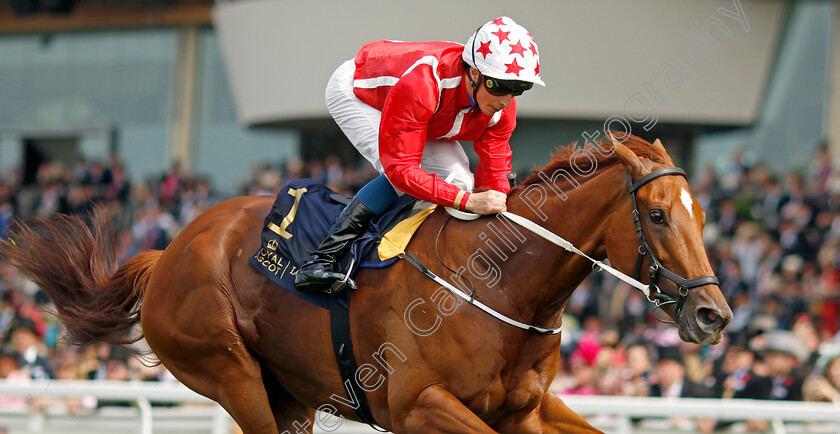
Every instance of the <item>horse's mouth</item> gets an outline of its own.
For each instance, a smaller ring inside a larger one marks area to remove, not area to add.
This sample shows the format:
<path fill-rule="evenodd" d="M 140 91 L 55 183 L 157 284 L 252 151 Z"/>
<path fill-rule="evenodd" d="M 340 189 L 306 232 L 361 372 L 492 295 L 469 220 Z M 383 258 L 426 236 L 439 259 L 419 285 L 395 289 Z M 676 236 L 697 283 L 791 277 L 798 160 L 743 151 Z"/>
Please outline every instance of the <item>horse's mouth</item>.
<path fill-rule="evenodd" d="M 713 345 L 719 343 L 722 338 L 722 331 L 708 332 L 703 331 L 691 326 L 684 326 L 681 324 L 678 329 L 679 335 L 683 341 L 693 343 L 704 345 Z"/>

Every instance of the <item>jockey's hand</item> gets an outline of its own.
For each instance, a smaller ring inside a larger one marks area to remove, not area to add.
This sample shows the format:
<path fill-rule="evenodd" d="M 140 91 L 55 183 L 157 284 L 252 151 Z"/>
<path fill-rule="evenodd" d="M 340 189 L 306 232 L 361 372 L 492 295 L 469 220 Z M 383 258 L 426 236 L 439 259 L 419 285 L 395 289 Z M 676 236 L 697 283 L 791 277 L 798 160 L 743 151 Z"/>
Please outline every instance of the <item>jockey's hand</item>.
<path fill-rule="evenodd" d="M 466 206 L 466 210 L 475 213 L 484 215 L 502 212 L 507 210 L 506 205 L 506 194 L 493 190 L 488 190 L 481 192 L 475 192 L 470 194 L 467 200 Z"/>

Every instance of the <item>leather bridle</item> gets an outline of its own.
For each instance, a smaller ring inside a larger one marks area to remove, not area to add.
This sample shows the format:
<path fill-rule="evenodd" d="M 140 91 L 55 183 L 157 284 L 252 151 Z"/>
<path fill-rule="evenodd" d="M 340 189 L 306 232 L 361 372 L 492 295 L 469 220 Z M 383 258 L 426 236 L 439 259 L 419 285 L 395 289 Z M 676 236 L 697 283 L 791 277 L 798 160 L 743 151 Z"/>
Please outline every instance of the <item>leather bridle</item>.
<path fill-rule="evenodd" d="M 650 265 L 648 270 L 649 284 L 649 292 L 655 305 L 654 309 L 662 309 L 664 305 L 676 304 L 675 318 L 679 318 L 684 302 L 690 289 L 711 284 L 719 285 L 719 279 L 714 275 L 688 279 L 682 277 L 663 266 L 656 256 L 645 238 L 637 203 L 636 192 L 642 186 L 653 180 L 663 176 L 681 176 L 686 177 L 685 171 L 680 168 L 675 167 L 660 169 L 647 174 L 634 183 L 628 171 L 628 186 L 633 208 L 632 214 L 637 236 L 641 244 L 635 267 L 634 279 L 639 280 L 641 274 L 643 261 L 645 256 L 649 257 Z M 675 283 L 679 289 L 677 300 L 661 291 L 658 285 L 659 276 Z M 658 318 L 654 313 L 654 318 L 661 322 L 672 323 L 677 321 L 665 321 Z"/>

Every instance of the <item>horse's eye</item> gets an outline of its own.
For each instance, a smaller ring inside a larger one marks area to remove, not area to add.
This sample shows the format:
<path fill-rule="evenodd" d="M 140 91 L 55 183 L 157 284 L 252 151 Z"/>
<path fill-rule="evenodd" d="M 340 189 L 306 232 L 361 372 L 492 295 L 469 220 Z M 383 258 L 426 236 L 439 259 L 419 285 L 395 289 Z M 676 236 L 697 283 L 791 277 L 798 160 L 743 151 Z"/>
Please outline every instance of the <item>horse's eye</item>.
<path fill-rule="evenodd" d="M 650 217 L 651 221 L 655 224 L 664 224 L 665 222 L 665 217 L 664 213 L 660 210 L 654 210 L 650 212 Z"/>

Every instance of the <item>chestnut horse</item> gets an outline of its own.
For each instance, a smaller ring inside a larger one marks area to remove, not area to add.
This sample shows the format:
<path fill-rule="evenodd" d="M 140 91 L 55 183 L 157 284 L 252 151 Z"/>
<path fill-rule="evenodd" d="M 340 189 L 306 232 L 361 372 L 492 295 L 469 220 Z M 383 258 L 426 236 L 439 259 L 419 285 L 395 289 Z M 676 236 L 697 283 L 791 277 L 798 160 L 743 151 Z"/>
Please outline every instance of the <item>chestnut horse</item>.
<path fill-rule="evenodd" d="M 165 251 L 144 251 L 117 268 L 110 225 L 99 215 L 89 229 L 79 218 L 65 217 L 18 226 L 3 247 L 7 255 L 51 297 L 72 341 L 84 344 L 99 341 L 126 344 L 125 333 L 139 322 L 148 344 L 162 363 L 186 386 L 222 405 L 246 433 L 310 432 L 315 424 L 331 430 L 344 419 L 315 416 L 315 408 L 346 418 L 358 419 L 350 404 L 357 402 L 343 387 L 331 345 L 329 312 L 279 288 L 260 274 L 247 259 L 259 249 L 261 227 L 274 197 L 237 197 L 207 210 L 181 231 Z M 364 390 L 377 425 L 399 433 L 457 432 L 510 433 L 598 432 L 548 390 L 558 365 L 560 335 L 543 335 L 513 327 L 454 297 L 402 259 L 386 269 L 361 269 L 355 276 L 359 289 L 351 294 L 351 331 L 358 365 L 355 380 Z M 633 275 L 640 247 L 633 218 L 634 203 L 628 191 L 628 173 L 633 181 L 673 164 L 659 140 L 651 144 L 628 134 L 623 144 L 618 142 L 560 149 L 551 162 L 509 193 L 507 209 L 542 225 L 597 260 L 605 259 L 625 274 Z M 406 249 L 439 275 L 449 277 L 441 262 L 460 269 L 475 288 L 477 300 L 509 317 L 544 328 L 559 328 L 563 309 L 576 286 L 592 271 L 591 263 L 510 222 L 490 215 L 471 221 L 451 220 L 441 229 L 448 216 L 439 208 L 422 225 Z M 704 214 L 683 176 L 660 176 L 640 186 L 635 193 L 643 234 L 662 266 L 689 280 L 713 275 L 701 238 Z M 679 309 L 667 308 L 684 340 L 705 344 L 716 344 L 733 314 L 716 284 L 707 282 L 685 291 Z M 675 299 L 683 289 L 669 280 L 659 281 L 662 292 Z"/>

